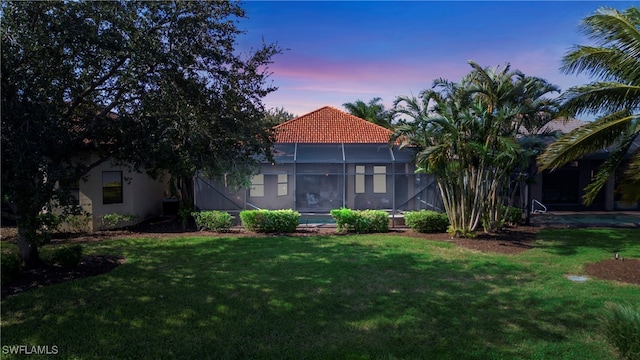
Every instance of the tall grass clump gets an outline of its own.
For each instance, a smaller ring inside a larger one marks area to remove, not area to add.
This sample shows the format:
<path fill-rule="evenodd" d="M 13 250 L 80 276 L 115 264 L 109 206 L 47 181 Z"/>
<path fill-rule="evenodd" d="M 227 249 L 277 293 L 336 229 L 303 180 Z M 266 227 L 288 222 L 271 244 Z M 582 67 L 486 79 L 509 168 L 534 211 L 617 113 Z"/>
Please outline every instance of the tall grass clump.
<path fill-rule="evenodd" d="M 422 233 L 441 233 L 446 231 L 449 225 L 449 220 L 446 213 L 442 213 L 431 210 L 423 210 L 419 211 L 408 212 L 404 214 L 405 218 L 405 223 L 414 231 Z"/>
<path fill-rule="evenodd" d="M 219 211 L 205 211 L 201 212 L 193 212 L 192 215 L 197 225 L 198 229 L 205 229 L 218 232 L 225 232 L 229 230 L 232 225 L 233 221 L 233 217 L 227 212 Z"/>
<path fill-rule="evenodd" d="M 640 307 L 635 306 L 608 302 L 600 316 L 600 320 L 603 332 L 608 342 L 616 348 L 622 358 L 630 360 L 640 360 Z"/>
<path fill-rule="evenodd" d="M 288 233 L 295 232 L 299 222 L 300 213 L 290 209 L 285 210 L 245 210 L 240 213 L 240 218 L 243 226 L 246 230 L 263 233 Z"/>
<path fill-rule="evenodd" d="M 345 231 L 359 233 L 379 233 L 388 232 L 388 213 L 381 210 L 354 210 L 346 208 L 342 208 L 340 209 L 332 209 L 330 212 L 331 216 L 336 220 L 337 231 L 340 232 Z"/>

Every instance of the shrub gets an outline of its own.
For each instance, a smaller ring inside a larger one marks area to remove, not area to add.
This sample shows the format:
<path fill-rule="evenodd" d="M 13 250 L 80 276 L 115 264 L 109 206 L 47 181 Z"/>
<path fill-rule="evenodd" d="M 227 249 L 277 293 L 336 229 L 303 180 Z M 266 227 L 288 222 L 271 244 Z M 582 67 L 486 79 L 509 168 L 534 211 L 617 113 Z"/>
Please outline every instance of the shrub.
<path fill-rule="evenodd" d="M 522 210 L 518 208 L 509 206 L 510 207 L 503 207 L 503 213 L 506 212 L 505 219 L 505 223 L 508 225 L 512 226 L 516 226 L 520 224 L 522 220 Z"/>
<path fill-rule="evenodd" d="M 336 220 L 337 231 L 349 231 L 349 226 L 353 226 L 355 223 L 356 214 L 355 211 L 347 208 L 343 208 L 339 209 L 332 209 L 330 212 L 331 216 Z"/>
<path fill-rule="evenodd" d="M 616 348 L 623 359 L 640 360 L 640 308 L 629 305 L 625 305 L 614 303 L 607 303 L 604 310 L 599 318 L 604 335 L 610 344 Z"/>
<path fill-rule="evenodd" d="M 422 233 L 441 233 L 446 231 L 449 225 L 449 221 L 446 213 L 442 213 L 431 210 L 422 210 L 405 213 L 405 223 L 414 231 Z"/>
<path fill-rule="evenodd" d="M 74 233 L 85 233 L 89 232 L 90 228 L 89 229 L 89 224 L 91 220 L 91 216 L 87 214 L 83 214 L 79 215 L 73 215 L 65 217 L 63 223 L 58 227 L 62 231 L 68 231 Z"/>
<path fill-rule="evenodd" d="M 299 218 L 300 214 L 296 211 L 290 209 L 286 210 L 245 210 L 240 213 L 240 216 L 243 226 L 246 230 L 264 233 L 288 233 L 295 232 L 297 227 L 299 224 Z"/>
<path fill-rule="evenodd" d="M 63 267 L 68 268 L 76 267 L 82 259 L 82 246 L 78 244 L 74 245 L 61 247 L 55 250 L 51 256 L 50 260 L 53 264 L 57 264 Z"/>
<path fill-rule="evenodd" d="M 192 213 L 193 218 L 194 217 L 196 224 L 199 229 L 207 229 L 213 231 L 221 232 L 228 231 L 232 225 L 233 219 L 229 213 L 220 211 L 204 211 L 202 212 L 196 212 Z"/>
<path fill-rule="evenodd" d="M 338 232 L 345 231 L 352 231 L 358 233 L 371 233 L 388 232 L 388 216 L 387 212 L 380 210 L 354 210 L 346 208 L 342 208 L 340 209 L 332 209 L 330 212 L 332 217 L 336 220 L 337 230 Z"/>
<path fill-rule="evenodd" d="M 460 228 L 454 228 L 453 226 L 449 225 L 447 228 L 447 233 L 448 233 L 454 238 L 467 238 L 472 239 L 476 238 L 477 235 L 475 231 L 459 229 Z"/>
<path fill-rule="evenodd" d="M 114 229 L 132 225 L 138 221 L 138 217 L 136 215 L 126 214 L 111 213 L 103 215 L 102 220 L 102 224 L 104 229 Z"/>
<path fill-rule="evenodd" d="M 0 260 L 1 267 L 0 272 L 2 282 L 7 282 L 14 278 L 20 270 L 21 264 L 20 260 L 17 255 L 10 253 L 2 253 Z"/>
<path fill-rule="evenodd" d="M 192 218 L 193 210 L 192 206 L 188 205 L 183 204 L 185 203 L 180 203 L 178 211 L 178 216 L 181 221 L 181 224 L 184 231 L 187 227 L 189 223 Z"/>

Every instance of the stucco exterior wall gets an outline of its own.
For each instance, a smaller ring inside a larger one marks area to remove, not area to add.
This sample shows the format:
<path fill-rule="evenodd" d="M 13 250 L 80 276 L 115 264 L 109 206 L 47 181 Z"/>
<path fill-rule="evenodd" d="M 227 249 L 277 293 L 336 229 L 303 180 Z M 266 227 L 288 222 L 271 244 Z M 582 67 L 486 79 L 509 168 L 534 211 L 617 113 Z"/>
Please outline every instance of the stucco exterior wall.
<path fill-rule="evenodd" d="M 146 174 L 129 171 L 126 166 L 113 166 L 110 162 L 105 162 L 90 171 L 85 181 L 81 181 L 79 185 L 79 203 L 83 210 L 92 215 L 89 227 L 90 231 L 100 230 L 102 226 L 102 217 L 106 214 L 116 213 L 123 215 L 134 215 L 140 221 L 162 214 L 162 203 L 168 190 L 166 177 L 159 181 L 149 178 Z M 102 174 L 106 171 L 121 171 L 123 177 L 122 190 L 122 203 L 103 204 L 103 191 Z"/>

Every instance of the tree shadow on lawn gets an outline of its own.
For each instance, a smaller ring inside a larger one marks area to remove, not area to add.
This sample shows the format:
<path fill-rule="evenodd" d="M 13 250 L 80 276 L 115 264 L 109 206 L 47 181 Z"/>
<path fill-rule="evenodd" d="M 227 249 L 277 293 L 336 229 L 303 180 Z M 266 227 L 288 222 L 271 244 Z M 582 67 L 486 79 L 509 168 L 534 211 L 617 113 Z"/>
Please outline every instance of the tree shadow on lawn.
<path fill-rule="evenodd" d="M 535 247 L 551 252 L 558 255 L 573 255 L 577 254 L 580 248 L 591 248 L 604 251 L 613 257 L 615 253 L 621 253 L 633 246 L 637 246 L 640 235 L 640 229 L 616 228 L 578 228 L 574 229 L 543 229 L 538 234 L 538 241 Z"/>
<path fill-rule="evenodd" d="M 561 343 L 571 333 L 593 325 L 573 296 L 540 297 L 525 285 L 535 280 L 529 269 L 518 264 L 497 262 L 492 257 L 470 260 L 451 259 L 429 254 L 429 250 L 452 245 L 425 244 L 424 252 L 412 252 L 347 238 L 323 237 L 219 238 L 208 239 L 150 240 L 128 247 L 127 262 L 107 274 L 37 290 L 5 300 L 2 307 L 4 344 L 57 344 L 62 357 L 211 358 L 418 358 L 445 358 L 532 357 L 532 353 L 509 344 L 515 342 Z M 161 246 L 150 241 L 164 241 Z"/>

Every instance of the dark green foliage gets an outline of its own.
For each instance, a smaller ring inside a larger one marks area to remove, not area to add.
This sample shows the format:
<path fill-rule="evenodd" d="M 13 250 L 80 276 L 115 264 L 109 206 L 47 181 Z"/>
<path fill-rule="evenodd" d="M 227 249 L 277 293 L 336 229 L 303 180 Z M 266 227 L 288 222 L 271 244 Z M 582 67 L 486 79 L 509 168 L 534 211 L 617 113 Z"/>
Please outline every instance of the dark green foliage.
<path fill-rule="evenodd" d="M 512 226 L 516 226 L 520 224 L 522 220 L 522 210 L 518 208 L 509 206 L 510 207 L 503 207 L 503 211 L 507 212 L 506 213 L 505 218 L 505 224 Z"/>
<path fill-rule="evenodd" d="M 191 205 L 192 204 L 186 204 L 182 202 L 179 207 L 178 212 L 178 218 L 180 219 L 183 230 L 185 230 L 193 217 L 193 209 Z"/>
<path fill-rule="evenodd" d="M 408 212 L 404 214 L 406 225 L 416 232 L 425 233 L 438 233 L 445 232 L 450 223 L 446 214 L 430 210 L 422 210 L 420 211 Z"/>
<path fill-rule="evenodd" d="M 381 210 L 354 210 L 346 208 L 339 209 L 333 209 L 330 211 L 331 215 L 336 221 L 338 232 L 343 231 L 359 233 L 379 233 L 388 232 L 388 213 Z"/>
<path fill-rule="evenodd" d="M 630 360 L 640 360 L 640 308 L 637 306 L 626 305 L 614 303 L 607 303 L 600 317 L 603 333 L 610 344 L 614 346 L 618 351 L 622 358 Z"/>
<path fill-rule="evenodd" d="M 232 224 L 233 220 L 232 216 L 229 213 L 220 211 L 205 211 L 201 212 L 195 212 L 191 214 L 195 220 L 196 224 L 199 229 L 207 229 L 213 231 L 220 232 L 224 232 L 229 230 Z"/>
<path fill-rule="evenodd" d="M 138 222 L 139 218 L 137 215 L 126 214 L 111 213 L 103 215 L 102 219 L 102 223 L 105 229 L 114 229 L 128 226 Z"/>
<path fill-rule="evenodd" d="M 3 283 L 9 281 L 17 274 L 20 269 L 20 261 L 18 257 L 14 254 L 6 253 L 2 253 L 0 260 L 1 270 L 0 276 L 1 274 L 1 280 Z"/>
<path fill-rule="evenodd" d="M 78 244 L 75 245 L 64 246 L 57 249 L 51 254 L 50 261 L 51 263 L 59 265 L 65 268 L 72 268 L 78 266 L 78 265 L 82 259 L 82 246 Z"/>
<path fill-rule="evenodd" d="M 24 263 L 38 264 L 37 245 L 46 242 L 46 219 L 39 217 L 43 208 L 73 207 L 74 200 L 62 184 L 73 184 L 83 180 L 90 170 L 108 161 L 159 177 L 167 172 L 177 185 L 183 202 L 191 206 L 193 198 L 193 177 L 198 170 L 210 176 L 225 176 L 230 183 L 243 183 L 264 158 L 271 157 L 270 146 L 273 140 L 271 126 L 264 119 L 263 97 L 276 89 L 267 82 L 272 57 L 281 51 L 276 44 L 256 44 L 255 50 L 238 52 L 237 39 L 244 27 L 237 23 L 246 16 L 239 3 L 226 1 L 143 2 L 115 1 L 2 2 L 0 14 L 1 36 L 1 80 L 2 192 L 18 218 L 20 255 Z M 80 161 L 78 154 L 91 154 Z"/>
<path fill-rule="evenodd" d="M 299 224 L 299 218 L 300 214 L 296 211 L 288 209 L 289 210 L 245 210 L 240 213 L 240 217 L 245 230 L 263 233 L 288 233 L 295 232 L 297 227 Z"/>
<path fill-rule="evenodd" d="M 375 97 L 367 103 L 359 99 L 352 103 L 344 103 L 343 106 L 350 114 L 380 126 L 387 128 L 391 128 L 392 117 L 390 111 L 386 110 L 381 98 Z"/>

